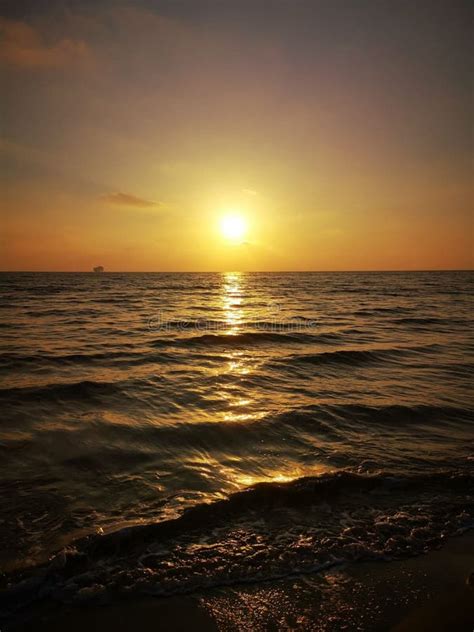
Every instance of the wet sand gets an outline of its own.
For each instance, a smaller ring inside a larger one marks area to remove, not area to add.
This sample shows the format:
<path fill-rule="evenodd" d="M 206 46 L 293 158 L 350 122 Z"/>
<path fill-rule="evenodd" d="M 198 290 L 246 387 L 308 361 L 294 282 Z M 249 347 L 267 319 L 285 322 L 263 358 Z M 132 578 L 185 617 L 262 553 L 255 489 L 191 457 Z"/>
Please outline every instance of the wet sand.
<path fill-rule="evenodd" d="M 320 575 L 307 575 L 259 584 L 212 590 L 198 595 L 128 601 L 113 605 L 63 608 L 59 611 L 41 611 L 30 624 L 14 629 L 56 632 L 103 631 L 113 630 L 119 632 L 131 630 L 176 632 L 192 630 L 206 632 L 219 630 L 260 632 L 277 630 L 295 630 L 321 632 L 351 631 L 434 632 L 472 632 L 474 625 L 474 586 L 467 583 L 468 575 L 474 571 L 474 533 L 451 539 L 442 549 L 411 559 L 392 562 L 369 562 L 349 565 L 328 571 Z"/>

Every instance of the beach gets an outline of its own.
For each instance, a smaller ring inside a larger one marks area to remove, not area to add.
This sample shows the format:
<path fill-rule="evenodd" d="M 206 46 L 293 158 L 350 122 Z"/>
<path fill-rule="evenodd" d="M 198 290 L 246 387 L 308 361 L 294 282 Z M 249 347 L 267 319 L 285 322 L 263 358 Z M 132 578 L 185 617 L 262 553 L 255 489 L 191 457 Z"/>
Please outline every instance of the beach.
<path fill-rule="evenodd" d="M 243 585 L 180 597 L 132 600 L 113 605 L 39 611 L 33 623 L 14 629 L 58 632 L 65 629 L 76 632 L 112 629 L 121 632 L 137 628 L 144 632 L 159 630 L 182 632 L 192 629 L 200 632 L 235 631 L 295 630 L 321 632 L 355 631 L 430 632 L 470 632 L 474 623 L 474 587 L 466 582 L 474 567 L 474 536 L 472 532 L 450 540 L 439 550 L 405 560 L 389 562 L 371 562 L 342 566 L 318 575 L 310 575 L 254 585 Z"/>

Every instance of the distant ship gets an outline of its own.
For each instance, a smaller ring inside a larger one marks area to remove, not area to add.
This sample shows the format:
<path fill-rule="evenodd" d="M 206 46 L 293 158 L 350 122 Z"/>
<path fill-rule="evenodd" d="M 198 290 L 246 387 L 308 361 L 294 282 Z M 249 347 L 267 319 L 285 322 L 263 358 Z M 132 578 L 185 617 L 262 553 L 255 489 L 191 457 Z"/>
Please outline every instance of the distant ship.
<path fill-rule="evenodd" d="M 104 267 L 102 266 L 97 266 L 93 268 L 93 272 L 96 273 L 100 273 L 104 272 Z"/>

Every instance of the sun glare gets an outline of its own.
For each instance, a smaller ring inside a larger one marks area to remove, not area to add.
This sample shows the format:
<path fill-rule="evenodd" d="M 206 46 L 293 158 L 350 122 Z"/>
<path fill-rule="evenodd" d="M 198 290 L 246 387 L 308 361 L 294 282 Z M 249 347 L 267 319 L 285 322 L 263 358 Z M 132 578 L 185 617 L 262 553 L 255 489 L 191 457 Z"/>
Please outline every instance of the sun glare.
<path fill-rule="evenodd" d="M 243 217 L 238 215 L 227 215 L 222 218 L 220 224 L 221 232 L 224 237 L 230 240 L 237 240 L 242 238 L 245 234 L 247 226 L 245 221 Z"/>

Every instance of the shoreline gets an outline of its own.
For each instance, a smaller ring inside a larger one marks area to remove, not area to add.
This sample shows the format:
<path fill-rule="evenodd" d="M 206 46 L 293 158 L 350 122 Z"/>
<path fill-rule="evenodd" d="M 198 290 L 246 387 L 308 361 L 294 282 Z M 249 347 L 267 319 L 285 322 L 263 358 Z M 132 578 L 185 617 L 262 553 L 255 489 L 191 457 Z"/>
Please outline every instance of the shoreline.
<path fill-rule="evenodd" d="M 388 562 L 376 561 L 353 563 L 308 576 L 298 576 L 257 584 L 214 589 L 194 595 L 159 598 L 139 598 L 105 606 L 87 605 L 41 609 L 27 624 L 2 628 L 22 632 L 58 632 L 67 628 L 69 632 L 113 630 L 119 632 L 136 628 L 144 632 L 160 630 L 179 632 L 192 629 L 198 632 L 236 631 L 296 630 L 318 632 L 354 631 L 373 632 L 383 631 L 402 632 L 472 632 L 474 625 L 474 586 L 467 583 L 467 579 L 474 570 L 474 530 L 452 538 L 442 548 L 416 557 Z"/>

